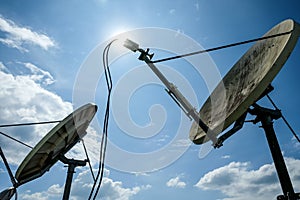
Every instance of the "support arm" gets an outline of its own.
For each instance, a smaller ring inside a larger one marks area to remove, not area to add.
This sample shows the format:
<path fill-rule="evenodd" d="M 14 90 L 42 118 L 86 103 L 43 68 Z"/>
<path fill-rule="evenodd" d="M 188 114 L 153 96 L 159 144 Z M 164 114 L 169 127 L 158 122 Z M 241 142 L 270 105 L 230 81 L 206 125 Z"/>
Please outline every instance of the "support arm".
<path fill-rule="evenodd" d="M 188 117 L 193 119 L 203 130 L 206 133 L 210 140 L 212 140 L 212 141 L 214 145 L 217 141 L 216 135 L 213 132 L 201 119 L 198 112 L 196 110 L 190 103 L 182 94 L 173 83 L 170 83 L 166 78 L 151 61 L 150 59 L 152 58 L 153 54 L 149 55 L 149 50 L 146 51 L 142 49 L 137 49 L 141 54 L 138 59 L 145 61 L 146 63 L 151 69 L 154 72 L 167 88 L 169 94 L 172 98 L 180 107 L 186 113 Z"/>

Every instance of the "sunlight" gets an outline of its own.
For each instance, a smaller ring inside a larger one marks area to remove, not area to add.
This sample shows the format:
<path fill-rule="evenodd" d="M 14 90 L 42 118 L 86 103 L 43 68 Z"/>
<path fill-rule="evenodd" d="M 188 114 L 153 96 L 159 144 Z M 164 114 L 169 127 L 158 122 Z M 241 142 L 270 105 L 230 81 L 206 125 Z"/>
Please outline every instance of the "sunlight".
<path fill-rule="evenodd" d="M 108 36 L 110 37 L 114 37 L 120 34 L 131 30 L 132 29 L 127 26 L 123 26 L 121 27 L 116 27 L 112 28 L 109 32 L 108 30 Z"/>

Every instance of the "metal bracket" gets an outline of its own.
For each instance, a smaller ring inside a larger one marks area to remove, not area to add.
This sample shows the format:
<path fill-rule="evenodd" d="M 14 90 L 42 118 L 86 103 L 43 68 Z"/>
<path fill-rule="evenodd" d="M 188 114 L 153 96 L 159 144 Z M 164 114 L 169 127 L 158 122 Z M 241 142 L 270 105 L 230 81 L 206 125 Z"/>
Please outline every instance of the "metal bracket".
<path fill-rule="evenodd" d="M 64 156 L 65 155 L 60 155 L 59 158 L 60 161 L 68 165 L 68 169 L 66 181 L 64 190 L 63 199 L 64 200 L 68 200 L 69 198 L 71 187 L 73 176 L 73 175 L 75 172 L 75 168 L 78 166 L 85 166 L 87 161 L 88 160 L 81 160 L 69 159 Z"/>
<path fill-rule="evenodd" d="M 242 115 L 241 116 L 241 117 L 237 119 L 232 129 L 231 129 L 218 138 L 216 143 L 213 145 L 215 149 L 216 148 L 221 148 L 219 147 L 223 146 L 223 142 L 228 138 L 238 131 L 242 128 L 246 118 L 247 114 L 248 111 L 247 111 Z"/>
<path fill-rule="evenodd" d="M 165 90 L 174 101 L 181 109 L 186 115 L 191 121 L 192 119 L 190 115 L 190 111 L 187 111 L 179 102 L 173 92 L 167 89 L 165 89 Z"/>

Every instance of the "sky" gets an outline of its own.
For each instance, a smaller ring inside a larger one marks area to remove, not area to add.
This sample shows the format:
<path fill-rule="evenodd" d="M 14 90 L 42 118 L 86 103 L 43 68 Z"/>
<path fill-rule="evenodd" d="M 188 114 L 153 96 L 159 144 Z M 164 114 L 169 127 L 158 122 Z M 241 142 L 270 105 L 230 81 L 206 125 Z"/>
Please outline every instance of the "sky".
<path fill-rule="evenodd" d="M 75 109 L 89 102 L 94 103 L 99 107 L 84 139 L 94 172 L 98 170 L 99 144 L 101 137 L 107 94 L 102 65 L 102 53 L 106 45 L 114 39 L 119 39 L 112 44 L 109 57 L 113 86 L 108 134 L 108 144 L 104 177 L 98 198 L 106 200 L 195 199 L 221 200 L 274 199 L 282 193 L 264 133 L 258 124 L 246 123 L 240 131 L 228 139 L 220 149 L 213 149 L 210 144 L 196 145 L 189 140 L 189 129 L 192 123 L 167 94 L 163 85 L 139 58 L 137 53 L 130 52 L 121 45 L 127 37 L 139 43 L 142 48 L 150 48 L 156 59 L 260 37 L 281 21 L 291 18 L 300 23 L 299 2 L 295 0 L 286 1 L 254 0 L 250 1 L 230 0 L 123 1 L 101 0 L 39 1 L 3 0 L 0 4 L 0 124 L 6 124 L 57 120 L 61 120 Z M 170 81 L 174 83 L 198 111 L 213 88 L 252 44 L 239 46 L 187 58 L 165 62 L 157 65 Z M 270 95 L 299 136 L 300 127 L 297 122 L 300 109 L 297 104 L 300 100 L 299 89 L 299 64 L 300 46 L 298 42 L 289 58 L 272 84 L 275 88 Z M 61 162 L 57 162 L 52 168 L 41 177 L 18 187 L 18 199 L 61 199 L 63 192 L 67 169 Z M 300 146 L 281 118 L 274 122 L 274 126 L 288 170 L 296 192 L 300 192 Z M 54 125 L 47 125 L 0 128 L 1 131 L 34 147 L 51 129 Z M 79 200 L 87 199 L 93 182 L 89 167 L 77 167 L 73 180 L 70 199 Z M 14 174 L 20 164 L 29 152 L 29 148 L 0 135 L 0 145 Z M 6 169 L 1 159 L 0 166 L 0 191 L 12 186 Z M 82 143 L 78 143 L 66 156 L 75 159 L 86 159 Z M 269 101 L 262 99 L 260 105 L 273 108 Z M 246 119 L 254 119 L 249 114 Z"/>

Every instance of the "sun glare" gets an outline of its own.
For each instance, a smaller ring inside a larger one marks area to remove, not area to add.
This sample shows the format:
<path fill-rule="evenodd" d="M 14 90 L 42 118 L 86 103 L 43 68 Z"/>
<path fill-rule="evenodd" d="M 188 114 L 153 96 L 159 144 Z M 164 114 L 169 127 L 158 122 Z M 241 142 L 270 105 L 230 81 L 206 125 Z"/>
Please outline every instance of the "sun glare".
<path fill-rule="evenodd" d="M 130 31 L 130 28 L 126 27 L 118 27 L 111 29 L 111 31 L 109 33 L 109 37 L 114 37 L 120 34 L 125 32 Z"/>

